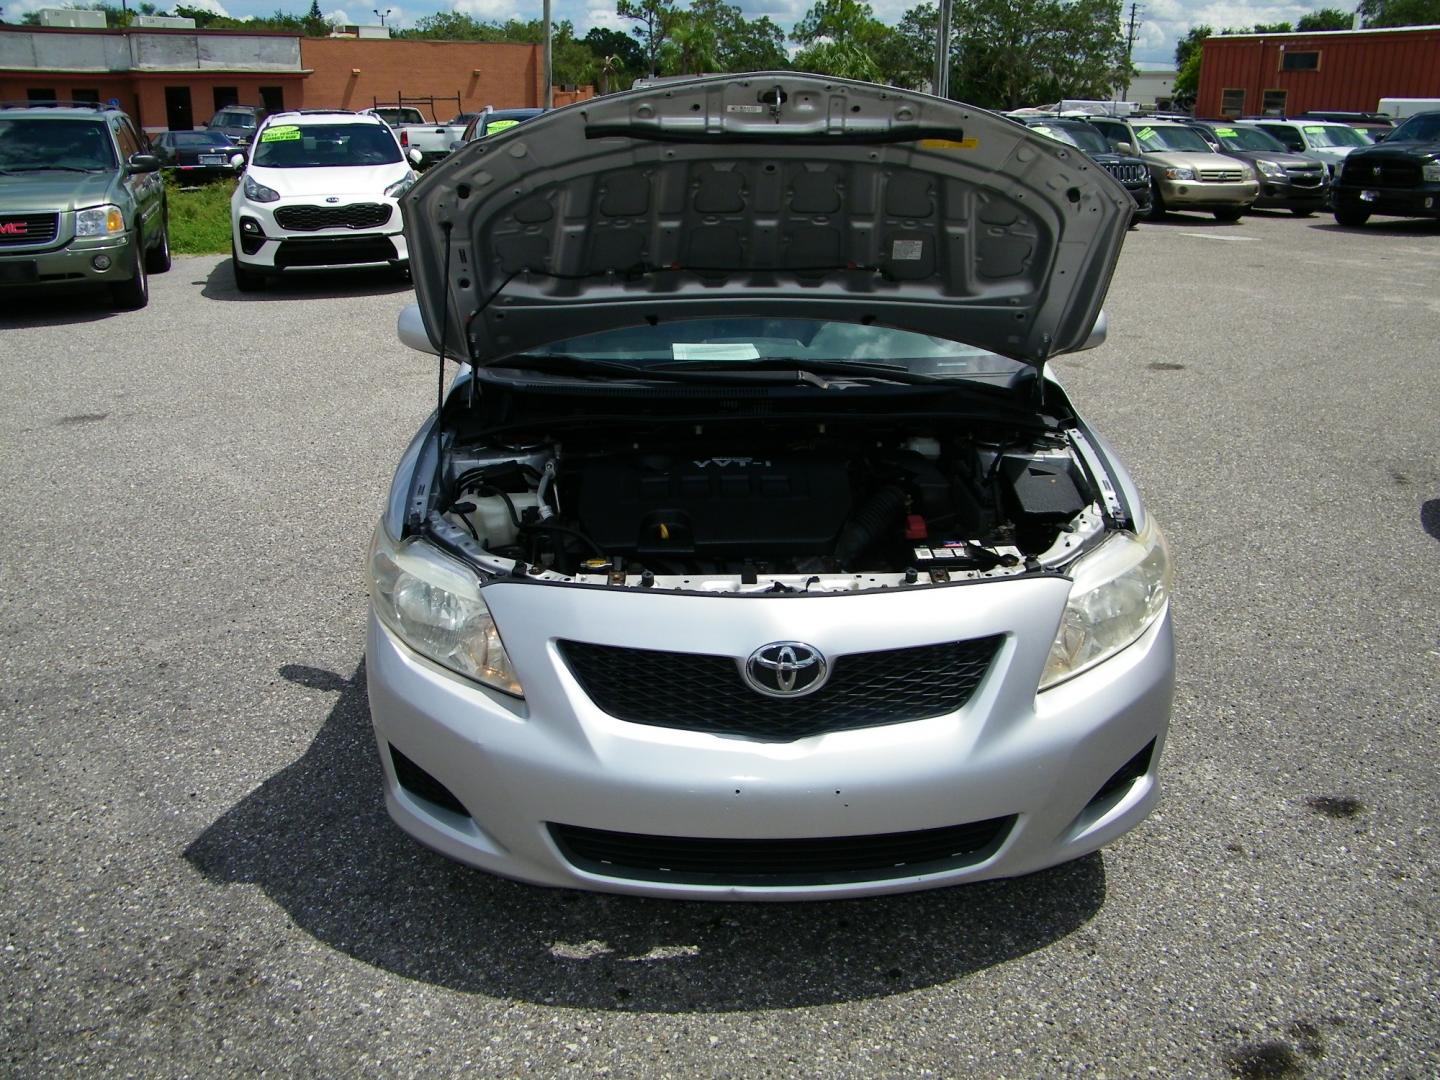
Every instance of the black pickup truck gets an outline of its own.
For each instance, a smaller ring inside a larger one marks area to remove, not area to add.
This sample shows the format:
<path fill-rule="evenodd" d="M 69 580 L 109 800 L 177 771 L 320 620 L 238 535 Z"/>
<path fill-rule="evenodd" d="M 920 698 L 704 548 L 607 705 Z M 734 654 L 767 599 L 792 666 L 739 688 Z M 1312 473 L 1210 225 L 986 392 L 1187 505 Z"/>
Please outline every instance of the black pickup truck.
<path fill-rule="evenodd" d="M 1333 211 L 1336 222 L 1345 226 L 1362 226 L 1374 214 L 1408 217 L 1440 218 L 1440 110 L 1413 115 L 1403 122 L 1380 144 L 1355 150 L 1345 158 L 1332 189 Z"/>

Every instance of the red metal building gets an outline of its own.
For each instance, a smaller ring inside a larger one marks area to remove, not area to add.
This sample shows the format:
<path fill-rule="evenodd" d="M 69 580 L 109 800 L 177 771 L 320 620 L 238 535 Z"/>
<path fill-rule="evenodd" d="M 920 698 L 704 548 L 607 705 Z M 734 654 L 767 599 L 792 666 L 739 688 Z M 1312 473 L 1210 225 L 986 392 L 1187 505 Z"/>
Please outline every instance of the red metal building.
<path fill-rule="evenodd" d="M 1297 115 L 1310 110 L 1375 111 L 1381 98 L 1440 98 L 1440 25 L 1374 30 L 1212 36 L 1204 41 L 1195 109 L 1196 116 L 1214 118 L 1259 115 Z"/>

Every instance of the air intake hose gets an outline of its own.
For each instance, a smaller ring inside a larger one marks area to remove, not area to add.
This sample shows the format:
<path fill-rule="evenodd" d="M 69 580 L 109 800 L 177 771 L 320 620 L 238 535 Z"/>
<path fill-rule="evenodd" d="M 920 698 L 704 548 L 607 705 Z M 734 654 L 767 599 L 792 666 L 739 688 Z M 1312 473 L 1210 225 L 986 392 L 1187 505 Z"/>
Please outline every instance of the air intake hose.
<path fill-rule="evenodd" d="M 892 485 L 881 488 L 868 499 L 843 527 L 835 548 L 835 556 L 843 568 L 848 566 L 874 544 L 906 510 L 907 496 L 901 488 Z"/>

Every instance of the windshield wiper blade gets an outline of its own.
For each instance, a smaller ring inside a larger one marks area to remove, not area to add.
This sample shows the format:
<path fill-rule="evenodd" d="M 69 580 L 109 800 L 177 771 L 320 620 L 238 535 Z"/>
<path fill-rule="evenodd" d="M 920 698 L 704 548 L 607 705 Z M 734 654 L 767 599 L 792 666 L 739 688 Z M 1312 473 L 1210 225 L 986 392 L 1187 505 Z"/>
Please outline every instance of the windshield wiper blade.
<path fill-rule="evenodd" d="M 717 360 L 709 359 L 663 362 L 654 366 L 660 371 L 731 371 L 739 373 L 757 373 L 767 371 L 790 371 L 820 375 L 834 375 L 882 379 L 904 384 L 929 385 L 954 382 L 943 377 L 914 372 L 898 366 L 861 361 L 822 360 L 779 357 L 763 357 L 746 360 Z"/>
<path fill-rule="evenodd" d="M 619 361 L 594 359 L 565 354 L 520 354 L 480 365 L 478 370 L 505 369 L 597 377 L 610 375 L 643 380 L 675 382 L 740 382 L 745 383 L 768 382 L 792 384 L 801 383 L 827 388 L 831 383 L 816 374 L 792 364 L 780 369 L 724 367 L 688 369 L 661 364 L 631 364 Z"/>
<path fill-rule="evenodd" d="M 85 173 L 91 173 L 103 170 L 94 167 L 86 168 L 68 165 L 50 164 L 41 164 L 38 165 L 6 166 L 2 171 L 9 173 L 37 171 L 69 171 Z"/>

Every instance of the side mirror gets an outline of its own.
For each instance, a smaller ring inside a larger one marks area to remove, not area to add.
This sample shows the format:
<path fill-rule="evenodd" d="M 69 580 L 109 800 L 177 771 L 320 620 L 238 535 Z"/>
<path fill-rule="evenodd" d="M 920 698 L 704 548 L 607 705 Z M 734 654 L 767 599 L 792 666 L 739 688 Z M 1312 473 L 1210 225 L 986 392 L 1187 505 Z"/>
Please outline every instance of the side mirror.
<path fill-rule="evenodd" d="M 412 164 L 417 166 L 421 164 L 423 160 L 423 154 L 419 149 L 412 147 L 407 151 L 407 158 Z"/>
<path fill-rule="evenodd" d="M 1372 131 L 1371 135 L 1372 139 L 1377 143 L 1384 141 L 1388 137 L 1389 133 L 1388 131 L 1377 131 Z"/>
<path fill-rule="evenodd" d="M 131 155 L 127 161 L 127 173 L 132 174 L 152 173 L 161 169 L 160 159 L 152 154 L 136 153 Z"/>
<path fill-rule="evenodd" d="M 231 167 L 237 171 L 243 170 L 246 162 L 245 154 L 236 153 L 231 156 L 229 160 Z"/>
<path fill-rule="evenodd" d="M 463 140 L 455 140 L 449 143 L 449 148 L 452 153 L 453 152 L 460 150 L 465 144 Z"/>
<path fill-rule="evenodd" d="M 397 319 L 396 333 L 399 339 L 406 346 L 417 351 L 431 355 L 439 355 L 439 349 L 431 340 L 424 324 L 418 304 L 409 304 L 401 310 Z"/>
<path fill-rule="evenodd" d="M 1134 153 L 1132 144 L 1126 141 L 1119 141 L 1114 144 L 1115 151 L 1120 154 L 1130 155 Z"/>
<path fill-rule="evenodd" d="M 1108 318 L 1103 308 L 1099 313 L 1089 335 L 1083 344 L 1073 351 L 1084 351 L 1096 348 L 1105 342 L 1108 331 Z"/>

